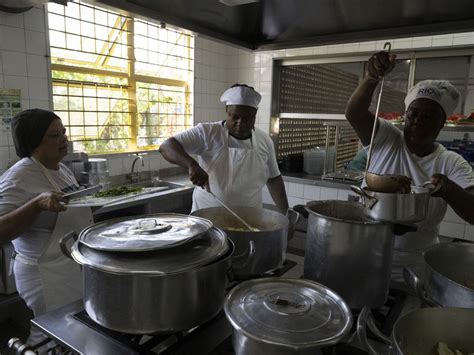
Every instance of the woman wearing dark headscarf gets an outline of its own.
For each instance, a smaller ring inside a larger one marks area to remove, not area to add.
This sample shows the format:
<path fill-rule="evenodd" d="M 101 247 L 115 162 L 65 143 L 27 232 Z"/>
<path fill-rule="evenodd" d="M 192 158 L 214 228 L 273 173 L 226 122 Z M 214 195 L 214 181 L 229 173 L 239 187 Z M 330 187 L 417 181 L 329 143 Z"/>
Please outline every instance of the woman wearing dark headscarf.
<path fill-rule="evenodd" d="M 61 161 L 68 152 L 68 142 L 63 125 L 59 117 L 52 112 L 39 109 L 31 109 L 20 113 L 12 119 L 12 134 L 17 154 L 21 159 L 0 177 L 0 243 L 12 241 L 15 249 L 13 267 L 18 292 L 36 316 L 59 307 L 82 297 L 82 286 L 80 270 L 77 264 L 62 255 L 58 242 L 61 237 L 72 230 L 79 231 L 92 222 L 92 215 L 89 208 L 66 209 L 67 198 L 63 197 L 64 193 L 77 190 L 79 187 L 72 173 Z M 32 344 L 41 338 L 39 333 L 32 332 L 28 343 Z"/>

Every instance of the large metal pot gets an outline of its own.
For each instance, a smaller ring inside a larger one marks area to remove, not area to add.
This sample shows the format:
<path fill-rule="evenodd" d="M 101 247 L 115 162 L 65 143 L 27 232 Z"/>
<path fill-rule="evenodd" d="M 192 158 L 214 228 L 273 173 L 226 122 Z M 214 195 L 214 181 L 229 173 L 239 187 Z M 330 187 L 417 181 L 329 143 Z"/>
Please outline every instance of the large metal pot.
<path fill-rule="evenodd" d="M 404 271 L 404 275 L 407 282 L 413 287 L 420 298 L 427 303 L 431 305 L 439 305 L 445 307 L 457 307 L 474 308 L 474 244 L 464 243 L 441 243 L 433 246 L 423 254 L 425 262 L 425 267 L 407 266 Z"/>
<path fill-rule="evenodd" d="M 458 308 L 425 308 L 413 311 L 401 317 L 395 324 L 392 335 L 394 343 L 394 354 L 403 355 L 438 355 L 437 348 L 439 343 L 442 342 L 448 345 L 450 349 L 456 349 L 460 351 L 464 354 L 470 354 L 474 352 L 474 339 L 473 335 L 474 323 L 474 309 Z"/>
<path fill-rule="evenodd" d="M 352 190 L 360 195 L 362 205 L 367 208 L 367 215 L 374 220 L 390 222 L 391 223 L 412 223 L 419 222 L 425 219 L 428 209 L 428 205 L 431 192 L 428 188 L 412 186 L 411 193 L 404 194 L 400 193 L 385 193 L 370 191 L 355 186 L 351 186 Z"/>
<path fill-rule="evenodd" d="M 201 235 L 175 247 L 170 247 L 154 250 L 138 251 L 135 243 L 133 251 L 124 251 L 98 250 L 86 245 L 84 235 L 96 226 L 97 231 L 107 231 L 104 227 L 104 223 L 111 223 L 109 231 L 117 231 L 116 224 L 133 222 L 133 218 L 128 218 L 99 223 L 82 231 L 78 241 L 72 246 L 70 256 L 83 267 L 84 301 L 85 310 L 92 319 L 102 326 L 116 331 L 133 334 L 172 333 L 189 329 L 205 322 L 217 314 L 223 306 L 225 289 L 227 284 L 227 274 L 231 267 L 231 260 L 234 250 L 232 242 L 228 241 L 224 232 L 214 227 Z M 60 242 L 64 253 L 69 254 L 65 245 L 70 234 Z"/>
<path fill-rule="evenodd" d="M 393 228 L 391 224 L 373 220 L 366 215 L 366 209 L 357 202 L 330 200 L 326 201 L 310 201 L 305 205 L 309 213 L 304 266 L 304 277 L 321 283 L 332 289 L 342 296 L 352 309 L 360 309 L 366 306 L 375 308 L 383 305 L 388 296 L 394 241 Z"/>
<path fill-rule="evenodd" d="M 252 227 L 258 229 L 258 231 L 247 231 L 240 222 L 225 209 L 221 207 L 214 207 L 197 210 L 193 212 L 192 215 L 204 218 L 210 220 L 217 227 L 225 231 L 227 235 L 235 244 L 235 250 L 232 267 L 234 276 L 239 279 L 244 279 L 249 277 L 260 276 L 282 267 L 285 257 L 287 242 L 289 221 L 288 217 L 278 212 L 266 209 L 247 207 L 233 207 L 233 210 L 247 222 Z M 291 210 L 290 213 L 298 214 Z"/>
<path fill-rule="evenodd" d="M 311 355 L 321 354 L 320 348 L 340 342 L 349 333 L 352 323 L 352 315 L 347 305 L 341 297 L 323 285 L 308 280 L 276 278 L 263 278 L 244 282 L 232 289 L 226 298 L 224 309 L 227 317 L 234 329 L 233 336 L 233 344 L 236 355 L 251 355 L 255 354 L 270 355 L 286 355 L 290 354 Z"/>

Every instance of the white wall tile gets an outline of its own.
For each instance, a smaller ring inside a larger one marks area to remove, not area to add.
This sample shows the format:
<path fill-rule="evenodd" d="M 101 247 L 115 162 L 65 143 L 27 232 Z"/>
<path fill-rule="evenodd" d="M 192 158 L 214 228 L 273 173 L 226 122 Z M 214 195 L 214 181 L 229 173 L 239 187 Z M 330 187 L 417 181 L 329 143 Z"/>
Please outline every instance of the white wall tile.
<path fill-rule="evenodd" d="M 25 21 L 24 25 L 25 29 L 41 32 L 45 32 L 46 30 L 44 16 L 44 10 L 41 8 L 36 8 L 36 7 L 24 13 L 24 21 Z"/>
<path fill-rule="evenodd" d="M 319 200 L 320 198 L 321 188 L 318 186 L 313 185 L 309 185 L 305 184 L 304 187 L 304 198 L 308 200 Z"/>
<path fill-rule="evenodd" d="M 108 160 L 109 170 L 109 174 L 112 176 L 119 175 L 123 174 L 123 160 L 120 156 L 120 158 L 109 158 Z"/>
<path fill-rule="evenodd" d="M 29 77 L 28 79 L 29 93 L 29 97 L 30 99 L 39 100 L 48 100 L 49 98 L 49 83 L 47 79 L 41 78 Z"/>
<path fill-rule="evenodd" d="M 469 240 L 474 242 L 474 225 L 467 224 L 465 227 L 464 238 L 465 239 Z"/>
<path fill-rule="evenodd" d="M 304 185 L 302 184 L 291 182 L 290 181 L 288 190 L 288 195 L 294 197 L 302 198 L 304 193 Z"/>
<path fill-rule="evenodd" d="M 45 55 L 47 54 L 45 33 L 43 33 L 35 31 L 31 31 L 27 30 L 25 34 L 26 38 L 26 52 L 28 53 L 41 55 Z"/>
<path fill-rule="evenodd" d="M 424 48 L 431 47 L 432 45 L 432 38 L 431 36 L 428 36 L 424 37 L 417 37 L 413 39 L 413 47 L 416 48 Z"/>
<path fill-rule="evenodd" d="M 25 33 L 24 29 L 14 27 L 2 26 L 3 32 L 2 30 L 3 38 L 0 44 L 0 49 L 21 52 L 25 52 Z"/>
<path fill-rule="evenodd" d="M 151 154 L 149 155 L 150 163 L 150 170 L 155 171 L 159 170 L 161 167 L 161 162 L 162 158 L 161 154 Z"/>
<path fill-rule="evenodd" d="M 3 76 L 4 75 L 0 74 L 0 88 L 3 88 L 4 87 L 4 83 Z"/>
<path fill-rule="evenodd" d="M 320 200 L 337 200 L 337 194 L 338 190 L 336 188 L 332 188 L 322 187 L 321 188 Z"/>
<path fill-rule="evenodd" d="M 27 76 L 27 61 L 26 54 L 22 52 L 4 51 L 2 53 L 3 66 L 3 70 L 4 74 L 8 75 Z"/>
<path fill-rule="evenodd" d="M 0 146 L 0 174 L 4 172 L 6 170 L 9 160 L 9 147 L 2 146 L 1 148 Z"/>
<path fill-rule="evenodd" d="M 366 42 L 361 42 L 359 45 L 359 52 L 374 52 L 376 49 L 376 42 L 374 41 L 370 41 Z"/>
<path fill-rule="evenodd" d="M 337 199 L 343 201 L 348 201 L 348 197 L 350 194 L 353 195 L 350 190 L 344 189 L 337 189 Z"/>
<path fill-rule="evenodd" d="M 20 89 L 21 91 L 21 97 L 24 101 L 29 99 L 28 88 L 28 78 L 25 76 L 18 76 L 4 75 L 4 86 L 5 88 L 16 89 Z M 23 109 L 23 105 L 22 103 L 22 107 Z"/>
<path fill-rule="evenodd" d="M 465 222 L 462 218 L 458 216 L 454 210 L 449 206 L 448 205 L 446 214 L 443 220 L 443 221 L 456 223 L 460 223 L 464 224 Z"/>
<path fill-rule="evenodd" d="M 49 75 L 48 70 L 48 65 L 47 60 L 45 56 L 31 54 L 27 54 L 27 65 L 28 75 L 29 77 L 48 78 Z"/>
<path fill-rule="evenodd" d="M 29 100 L 30 108 L 38 108 L 47 110 L 51 110 L 52 108 L 51 102 L 48 100 Z"/>
<path fill-rule="evenodd" d="M 24 26 L 24 17 L 22 13 L 14 14 L 16 13 L 8 13 L 6 17 L 5 25 L 13 27 L 23 28 Z"/>
<path fill-rule="evenodd" d="M 289 208 L 290 207 L 292 207 L 296 205 L 304 204 L 304 200 L 302 198 L 292 197 L 288 197 Z"/>
<path fill-rule="evenodd" d="M 464 237 L 465 225 L 464 223 L 457 223 L 445 222 L 443 221 L 440 225 L 440 229 L 439 234 L 442 236 L 450 237 L 455 238 L 460 238 L 462 239 Z"/>

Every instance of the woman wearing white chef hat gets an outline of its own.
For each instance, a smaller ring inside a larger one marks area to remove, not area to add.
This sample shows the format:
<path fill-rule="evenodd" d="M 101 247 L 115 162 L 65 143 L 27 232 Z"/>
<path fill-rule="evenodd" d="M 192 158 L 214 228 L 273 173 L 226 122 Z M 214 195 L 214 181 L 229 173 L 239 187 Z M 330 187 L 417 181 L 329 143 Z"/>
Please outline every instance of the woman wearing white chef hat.
<path fill-rule="evenodd" d="M 273 143 L 268 135 L 254 127 L 258 105 L 262 96 L 251 87 L 241 84 L 235 84 L 223 93 L 219 100 L 225 104 L 226 120 L 209 123 L 202 123 L 165 141 L 159 148 L 164 158 L 187 169 L 190 179 L 194 184 L 203 188 L 194 190 L 192 211 L 220 205 L 205 189 L 209 189 L 219 198 L 230 206 L 262 207 L 262 188 L 267 185 L 271 195 L 279 210 L 284 213 L 288 208 L 288 204 L 283 180 L 278 168 Z M 193 159 L 190 154 L 198 155 L 198 160 Z"/>

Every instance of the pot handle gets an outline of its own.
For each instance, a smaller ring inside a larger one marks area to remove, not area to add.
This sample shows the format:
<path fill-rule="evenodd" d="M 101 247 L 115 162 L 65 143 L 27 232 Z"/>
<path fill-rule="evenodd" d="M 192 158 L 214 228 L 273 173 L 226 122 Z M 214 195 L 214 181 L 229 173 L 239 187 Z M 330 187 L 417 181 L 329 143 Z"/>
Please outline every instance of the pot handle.
<path fill-rule="evenodd" d="M 428 297 L 425 292 L 423 288 L 422 275 L 424 271 L 423 267 L 418 265 L 408 265 L 403 268 L 403 276 L 405 281 L 415 292 L 418 298 L 425 303 L 431 307 L 441 307 L 438 303 Z"/>
<path fill-rule="evenodd" d="M 372 196 L 363 189 L 358 186 L 352 185 L 350 186 L 351 190 L 360 196 L 362 205 L 367 208 L 372 209 L 375 204 L 376 204 L 378 200 L 373 196 Z"/>
<path fill-rule="evenodd" d="M 374 322 L 372 314 L 370 308 L 366 305 L 361 311 L 358 317 L 356 328 L 356 332 L 358 341 L 361 346 L 371 355 L 377 355 L 379 354 L 370 344 L 368 340 L 367 333 L 367 328 L 369 328 L 374 334 L 376 336 L 385 343 L 392 346 L 392 341 L 387 337 L 379 331 Z"/>
<path fill-rule="evenodd" d="M 232 262 L 234 266 L 238 269 L 240 268 L 244 268 L 248 265 L 252 263 L 256 253 L 256 248 L 254 240 L 250 240 L 248 246 L 248 248 L 246 252 L 240 255 L 234 256 Z"/>
<path fill-rule="evenodd" d="M 441 184 L 435 185 L 430 182 L 432 181 L 427 181 L 422 184 L 422 187 L 427 188 L 429 189 L 430 195 L 432 195 L 440 190 L 441 186 Z"/>
<path fill-rule="evenodd" d="M 71 231 L 62 237 L 61 238 L 59 242 L 62 253 L 67 257 L 73 260 L 74 260 L 71 255 L 71 251 L 68 248 L 66 244 L 70 238 L 74 239 L 74 241 L 76 241 L 78 237 L 77 233 L 75 231 Z"/>
<path fill-rule="evenodd" d="M 291 210 L 296 212 L 299 213 L 300 217 L 302 216 L 307 219 L 309 215 L 309 214 L 308 210 L 307 210 L 305 205 L 294 205 L 291 209 Z M 297 223 L 299 219 L 296 222 L 295 220 L 295 224 Z"/>
<path fill-rule="evenodd" d="M 292 208 L 288 208 L 286 215 L 289 221 L 289 227 L 293 229 L 298 222 L 300 218 L 300 213 L 296 211 L 296 210 Z M 294 220 L 293 222 L 292 217 L 293 215 Z"/>

